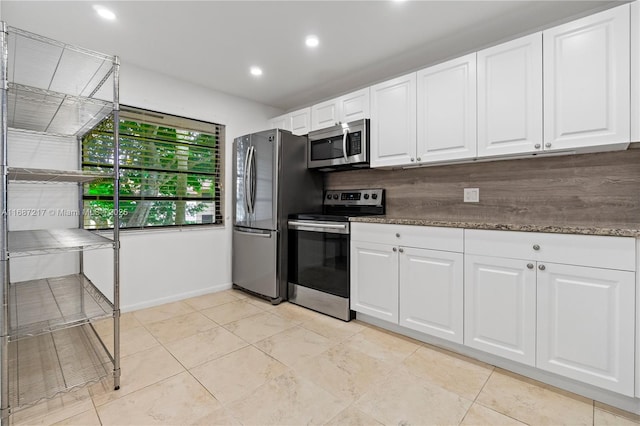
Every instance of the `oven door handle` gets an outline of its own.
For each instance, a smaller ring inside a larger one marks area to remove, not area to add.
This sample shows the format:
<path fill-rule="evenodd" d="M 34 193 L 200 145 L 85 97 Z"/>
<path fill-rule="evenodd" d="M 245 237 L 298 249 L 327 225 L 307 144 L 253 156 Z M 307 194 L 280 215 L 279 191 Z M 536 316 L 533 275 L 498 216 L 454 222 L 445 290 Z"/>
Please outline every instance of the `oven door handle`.
<path fill-rule="evenodd" d="M 301 230 L 315 232 L 328 232 L 348 234 L 349 230 L 348 224 L 336 224 L 314 223 L 302 222 L 290 220 L 288 223 L 290 229 L 297 230 Z"/>

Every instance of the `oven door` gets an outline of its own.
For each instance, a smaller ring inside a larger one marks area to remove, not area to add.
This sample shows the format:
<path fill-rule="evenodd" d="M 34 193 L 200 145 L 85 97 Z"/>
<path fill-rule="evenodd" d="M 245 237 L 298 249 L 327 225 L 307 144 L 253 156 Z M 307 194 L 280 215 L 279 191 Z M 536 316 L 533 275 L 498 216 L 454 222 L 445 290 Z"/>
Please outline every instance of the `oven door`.
<path fill-rule="evenodd" d="M 290 220 L 288 223 L 289 227 L 289 269 L 288 282 L 343 298 L 349 298 L 349 263 L 350 259 L 349 234 L 349 223 L 337 222 L 311 222 Z"/>

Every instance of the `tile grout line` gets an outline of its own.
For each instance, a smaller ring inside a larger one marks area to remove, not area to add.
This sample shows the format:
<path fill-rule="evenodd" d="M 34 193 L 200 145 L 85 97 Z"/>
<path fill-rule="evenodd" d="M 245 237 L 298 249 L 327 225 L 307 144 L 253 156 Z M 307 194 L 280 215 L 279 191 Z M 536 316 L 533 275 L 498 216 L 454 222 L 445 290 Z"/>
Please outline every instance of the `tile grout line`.
<path fill-rule="evenodd" d="M 520 423 L 529 425 L 525 422 L 510 415 L 497 410 L 491 407 L 487 406 L 481 402 L 477 400 L 480 395 L 485 388 L 490 379 L 496 372 L 496 366 L 492 365 L 492 369 L 491 374 L 486 378 L 485 382 L 475 398 L 472 405 L 477 404 L 483 407 L 502 415 L 512 419 Z"/>
<path fill-rule="evenodd" d="M 177 376 L 185 372 L 189 374 L 199 385 L 203 387 L 205 391 L 211 395 L 214 399 L 220 403 L 223 408 L 227 406 L 216 398 L 191 372 L 183 363 L 178 360 L 175 356 L 163 343 L 159 341 L 147 327 L 145 323 L 136 318 L 136 320 L 140 323 L 141 327 L 145 329 L 154 339 L 158 344 L 158 346 L 162 347 L 184 370 L 175 374 L 168 376 L 153 383 L 136 390 L 124 395 L 120 396 L 114 400 L 105 402 L 103 406 L 122 398 L 133 394 L 157 384 Z M 102 421 L 99 415 L 95 400 L 93 399 L 93 395 L 89 391 L 89 395 L 99 420 L 102 426 Z M 164 320 L 156 321 L 150 324 L 167 320 L 182 315 L 174 315 L 174 316 L 167 318 Z M 214 320 L 202 314 L 214 323 L 221 327 L 223 326 Z M 192 305 L 186 304 L 195 310 L 193 312 L 200 312 L 202 309 L 196 309 L 191 306 Z M 143 351 L 141 351 L 134 353 L 129 355 L 134 355 Z M 232 353 L 237 351 L 243 348 L 240 348 L 236 350 L 229 353 Z M 239 338 L 244 341 L 245 340 L 237 336 Z M 231 416 L 236 420 L 235 416 Z M 203 309 L 211 308 L 207 307 Z M 186 315 L 191 314 L 187 313 Z M 192 367 L 196 368 L 197 366 Z"/>
<path fill-rule="evenodd" d="M 159 341 L 147 327 L 145 323 L 137 318 L 136 319 L 141 327 L 145 329 L 159 345 L 161 347 L 185 370 L 169 376 L 168 376 L 153 383 L 145 386 L 130 393 L 122 395 L 115 399 L 114 401 L 133 394 L 166 380 L 174 377 L 187 371 L 193 378 L 193 376 L 186 367 L 174 355 L 163 343 Z M 89 392 L 93 404 L 99 419 L 102 424 L 93 395 Z M 180 316 L 189 314 L 191 313 L 174 315 L 166 319 L 149 323 L 151 324 L 163 321 Z M 128 355 L 126 357 L 137 354 L 144 351 L 139 351 Z M 200 312 L 200 310 L 194 308 L 188 304 L 187 305 L 194 309 L 194 312 Z M 219 326 L 221 326 L 218 323 L 211 319 L 210 320 Z M 106 405 L 112 401 L 108 401 L 101 405 Z M 153 349 L 153 347 L 145 349 L 144 350 Z M 146 309 L 152 309 L 151 307 Z M 114 390 L 113 392 L 119 392 Z"/>

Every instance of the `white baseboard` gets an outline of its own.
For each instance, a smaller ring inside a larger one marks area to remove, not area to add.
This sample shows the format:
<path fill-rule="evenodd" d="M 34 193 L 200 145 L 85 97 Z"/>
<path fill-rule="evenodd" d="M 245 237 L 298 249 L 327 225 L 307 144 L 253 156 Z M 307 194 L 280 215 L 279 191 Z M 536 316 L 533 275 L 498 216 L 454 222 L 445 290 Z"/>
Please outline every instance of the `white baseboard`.
<path fill-rule="evenodd" d="M 178 301 L 211 293 L 223 291 L 232 288 L 232 283 L 226 283 L 204 288 L 193 291 L 175 294 L 170 296 L 149 300 L 139 303 L 128 305 L 121 306 L 121 312 L 129 312 L 147 308 Z"/>

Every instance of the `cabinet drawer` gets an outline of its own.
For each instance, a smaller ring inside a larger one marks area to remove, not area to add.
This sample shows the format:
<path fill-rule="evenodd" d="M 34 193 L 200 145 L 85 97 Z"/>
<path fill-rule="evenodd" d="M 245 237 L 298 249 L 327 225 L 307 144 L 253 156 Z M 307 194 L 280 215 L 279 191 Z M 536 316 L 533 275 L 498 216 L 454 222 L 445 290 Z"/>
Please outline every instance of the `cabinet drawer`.
<path fill-rule="evenodd" d="M 463 252 L 464 233 L 463 229 L 424 226 L 402 225 L 372 224 L 366 223 L 351 223 L 351 239 L 354 241 L 361 241 L 400 246 L 457 252 Z"/>
<path fill-rule="evenodd" d="M 470 254 L 549 262 L 624 270 L 635 271 L 635 242 L 634 238 L 620 237 L 521 232 L 477 230 L 465 230 L 465 253 Z"/>

